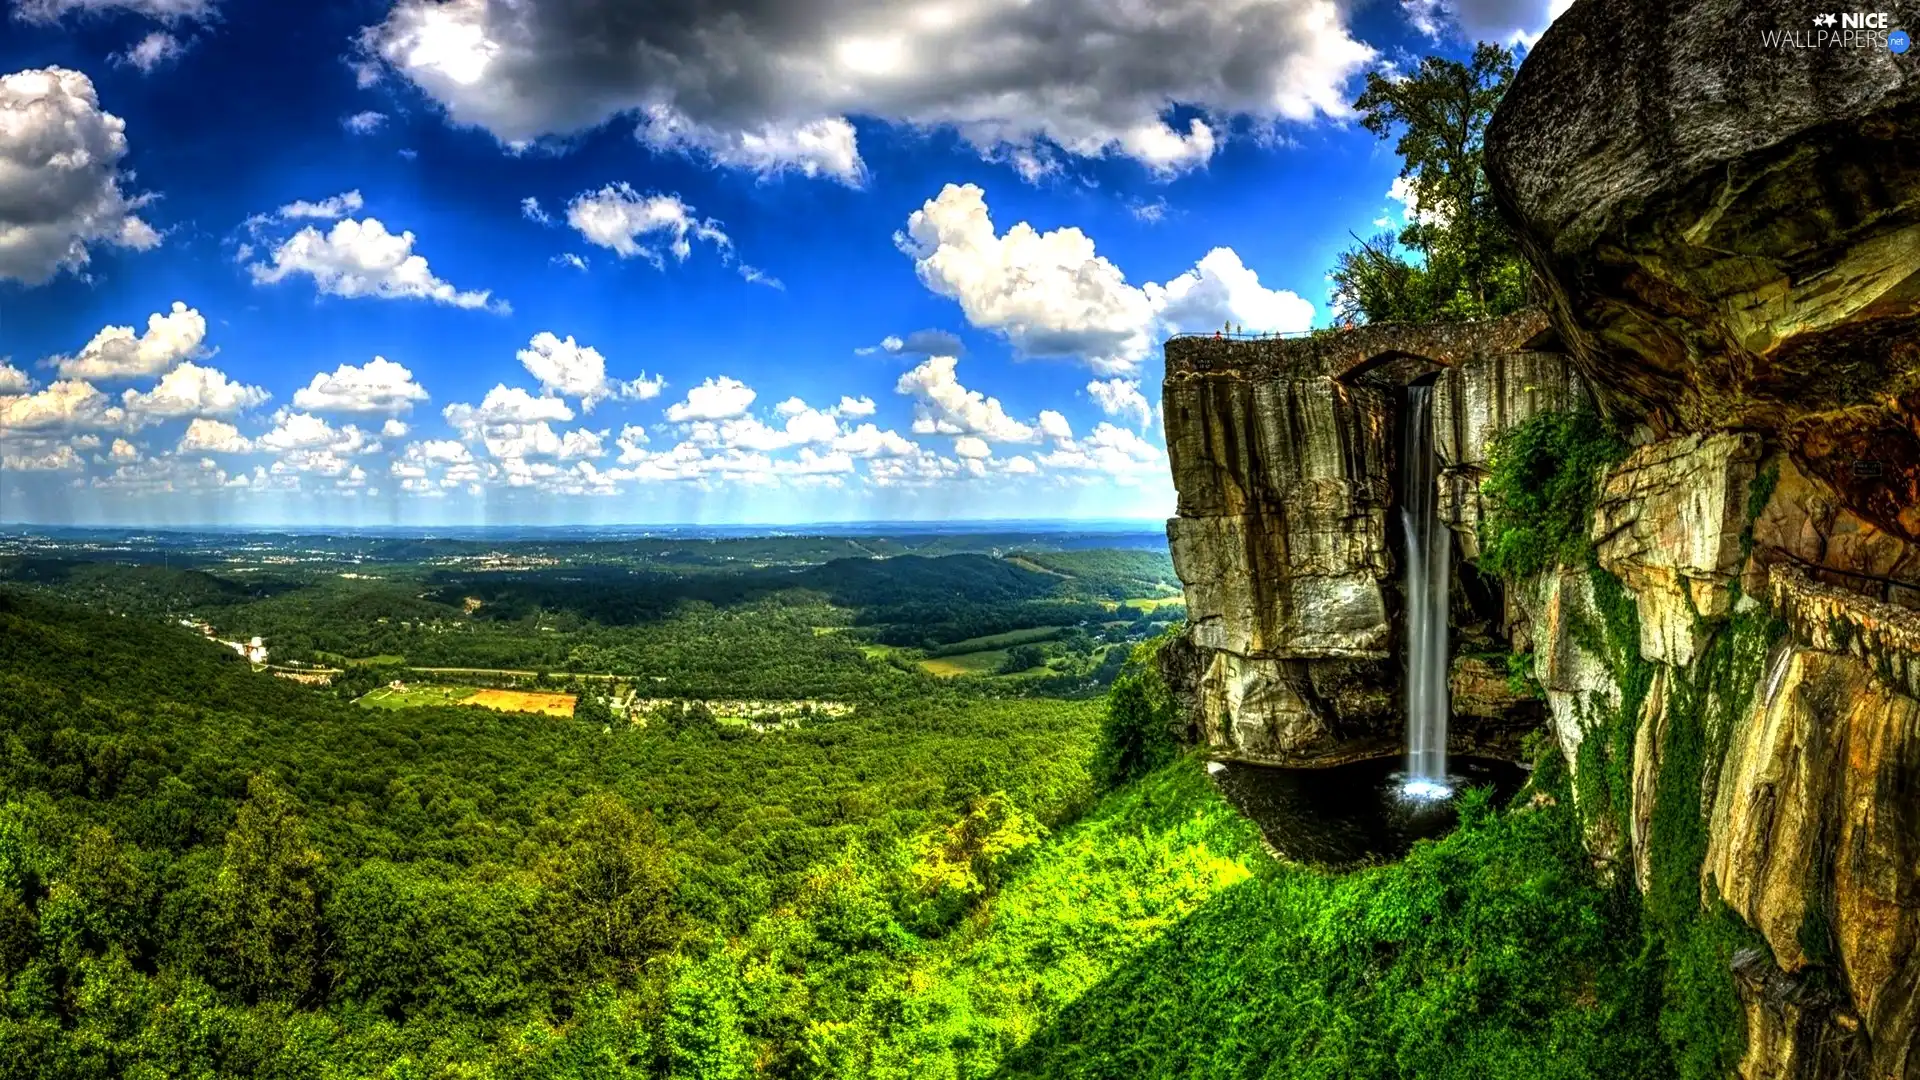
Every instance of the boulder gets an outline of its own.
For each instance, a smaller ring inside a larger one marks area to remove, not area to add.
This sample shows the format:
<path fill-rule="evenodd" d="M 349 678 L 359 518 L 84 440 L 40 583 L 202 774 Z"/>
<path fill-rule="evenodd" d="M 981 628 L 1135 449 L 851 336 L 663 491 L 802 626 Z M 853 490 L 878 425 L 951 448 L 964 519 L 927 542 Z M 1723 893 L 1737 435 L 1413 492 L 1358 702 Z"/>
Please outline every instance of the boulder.
<path fill-rule="evenodd" d="M 1786 0 L 1580 0 L 1558 19 L 1529 53 L 1486 134 L 1487 168 L 1495 196 L 1543 281 L 1554 326 L 1609 410 L 1643 420 L 1658 434 L 1752 427 L 1773 432 L 1861 518 L 1907 539 L 1920 539 L 1920 99 L 1920 67 L 1857 32 L 1852 43 L 1794 49 L 1765 37 L 1787 32 L 1809 41 L 1808 8 Z"/>

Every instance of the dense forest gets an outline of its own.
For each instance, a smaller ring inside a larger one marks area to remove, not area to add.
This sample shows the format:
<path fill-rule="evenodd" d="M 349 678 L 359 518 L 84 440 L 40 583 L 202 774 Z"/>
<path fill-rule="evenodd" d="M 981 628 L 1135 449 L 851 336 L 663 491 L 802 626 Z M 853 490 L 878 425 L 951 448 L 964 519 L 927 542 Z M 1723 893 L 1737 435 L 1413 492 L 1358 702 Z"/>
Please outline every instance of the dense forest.
<path fill-rule="evenodd" d="M 909 696 L 868 695 L 854 712 L 763 735 L 701 723 L 614 726 L 458 707 L 373 710 L 263 674 L 223 647 L 161 621 L 90 610 L 19 590 L 0 592 L 0 973 L 0 1077 L 985 1077 L 989 1076 L 1662 1077 L 1675 1074 L 1656 966 L 1642 946 L 1637 905 L 1592 874 L 1558 769 L 1543 768 L 1512 810 L 1469 796 L 1461 829 L 1394 864 L 1341 875 L 1278 861 L 1173 740 L 1171 706 L 1145 644 L 1102 701 L 994 697 L 965 682 L 922 681 Z M 1728 1018 L 1708 1010 L 1678 1019 L 1707 1028 Z"/>

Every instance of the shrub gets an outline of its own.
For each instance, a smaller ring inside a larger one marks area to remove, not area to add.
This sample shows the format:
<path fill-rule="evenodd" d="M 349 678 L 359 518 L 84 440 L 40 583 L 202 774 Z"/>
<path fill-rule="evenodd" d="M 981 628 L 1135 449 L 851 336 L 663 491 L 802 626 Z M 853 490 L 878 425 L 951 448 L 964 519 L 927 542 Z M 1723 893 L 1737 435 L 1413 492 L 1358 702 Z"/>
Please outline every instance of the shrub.
<path fill-rule="evenodd" d="M 1585 409 L 1539 413 L 1501 434 L 1491 449 L 1489 475 L 1481 486 L 1488 505 L 1482 532 L 1481 568 L 1499 576 L 1514 580 L 1538 574 L 1558 563 L 1581 565 L 1590 559 L 1589 528 L 1598 487 L 1605 469 L 1623 459 L 1628 449 L 1594 411 Z"/>

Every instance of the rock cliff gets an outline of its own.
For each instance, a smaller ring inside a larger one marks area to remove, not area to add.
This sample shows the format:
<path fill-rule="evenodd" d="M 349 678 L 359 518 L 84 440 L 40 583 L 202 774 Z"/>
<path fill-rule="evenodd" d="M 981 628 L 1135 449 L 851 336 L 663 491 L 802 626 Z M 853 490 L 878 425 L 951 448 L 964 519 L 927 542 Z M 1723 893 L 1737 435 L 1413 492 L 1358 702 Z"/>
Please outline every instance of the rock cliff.
<path fill-rule="evenodd" d="M 1920 136 L 1920 68 L 1884 47 L 1768 47 L 1764 33 L 1807 29 L 1808 7 L 1786 0 L 1589 0 L 1572 6 L 1531 51 L 1487 134 L 1487 165 L 1497 194 L 1544 283 L 1557 330 L 1608 401 L 1660 431 L 1755 427 L 1773 431 L 1856 515 L 1909 539 L 1920 537 L 1920 344 L 1911 329 L 1920 301 Z M 1913 28 L 1920 11 L 1896 12 L 1892 25 Z"/>
<path fill-rule="evenodd" d="M 1169 342 L 1163 403 L 1179 513 L 1167 526 L 1173 561 L 1186 589 L 1191 631 L 1169 660 L 1209 744 L 1226 754 L 1264 763 L 1324 763 L 1394 751 L 1400 739 L 1398 592 L 1393 537 L 1395 417 L 1408 382 L 1434 378 L 1435 427 L 1449 491 L 1448 513 L 1468 554 L 1477 537 L 1479 475 L 1490 435 L 1539 411 L 1566 407 L 1584 394 L 1562 355 L 1529 347 L 1547 331 L 1543 314 L 1526 313 L 1481 325 L 1422 328 L 1371 327 L 1292 339 L 1177 338 Z M 1487 639 L 1502 635 L 1499 603 L 1471 593 L 1473 578 L 1465 578 L 1457 604 L 1468 632 Z M 1502 697 L 1481 725 L 1461 726 L 1460 742 L 1502 741 L 1514 718 L 1532 719 L 1527 702 Z"/>
<path fill-rule="evenodd" d="M 1256 761 L 1311 764 L 1400 749 L 1395 431 L 1408 383 L 1431 378 L 1443 513 L 1457 536 L 1453 693 L 1457 742 L 1481 747 L 1542 720 L 1573 772 L 1573 793 L 1597 864 L 1632 878 L 1660 926 L 1732 914 L 1751 936 L 1721 967 L 1745 1010 L 1744 1080 L 1920 1080 L 1920 68 L 1883 48 L 1767 49 L 1762 32 L 1805 27 L 1807 10 L 1781 0 L 1577 0 L 1532 49 L 1487 135 L 1487 165 L 1497 198 L 1540 281 L 1544 310 L 1487 323 L 1437 327 L 1369 327 L 1292 340 L 1175 339 L 1167 344 L 1166 419 L 1180 514 L 1168 528 L 1194 623 L 1186 643 L 1166 652 L 1169 673 L 1215 752 Z M 1476 574 L 1488 451 L 1500 434 L 1539 412 L 1597 404 L 1633 450 L 1594 484 L 1590 562 L 1501 583 Z M 1545 704 L 1506 692 L 1498 652 L 1527 654 Z"/>
<path fill-rule="evenodd" d="M 1639 626 L 1639 651 L 1628 674 L 1550 609 L 1564 582 L 1532 586 L 1534 664 L 1550 693 L 1555 732 L 1576 771 L 1598 767 L 1580 748 L 1610 722 L 1635 724 L 1630 803 L 1589 839 L 1623 842 L 1650 897 L 1691 866 L 1671 865 L 1671 837 L 1704 825 L 1696 891 L 1703 908 L 1722 901 L 1765 941 L 1735 964 L 1748 1021 L 1742 1076 L 1920 1078 L 1920 615 L 1920 290 L 1920 70 L 1885 47 L 1767 48 L 1763 32 L 1804 26 L 1807 10 L 1784 0 L 1581 0 L 1531 50 L 1487 135 L 1487 165 L 1497 198 L 1538 274 L 1557 336 L 1605 409 L 1644 443 L 1603 482 L 1591 531 L 1600 566 L 1624 585 Z M 1582 708 L 1582 694 L 1620 706 L 1607 687 L 1646 685 L 1631 717 Z"/>

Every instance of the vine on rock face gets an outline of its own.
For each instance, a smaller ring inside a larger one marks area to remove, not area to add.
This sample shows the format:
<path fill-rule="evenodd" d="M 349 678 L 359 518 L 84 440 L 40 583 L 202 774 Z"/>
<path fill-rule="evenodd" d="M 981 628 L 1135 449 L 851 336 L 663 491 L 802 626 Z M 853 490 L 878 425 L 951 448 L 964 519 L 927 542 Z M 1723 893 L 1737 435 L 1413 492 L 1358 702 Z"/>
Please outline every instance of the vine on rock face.
<path fill-rule="evenodd" d="M 1649 934 L 1666 962 L 1660 1029 L 1673 1050 L 1679 1076 L 1704 1079 L 1728 1075 L 1745 1046 L 1744 1016 L 1729 972 L 1733 952 L 1744 947 L 1766 948 L 1766 941 L 1723 903 L 1709 883 L 1703 890 L 1702 871 L 1710 842 L 1707 815 L 1717 795 L 1720 763 L 1724 760 L 1734 728 L 1750 708 L 1768 656 L 1786 630 L 1784 623 L 1764 608 L 1754 608 L 1712 628 L 1706 645 L 1691 667 L 1673 670 L 1665 717 L 1665 731 L 1647 835 L 1649 880 L 1646 901 Z"/>
<path fill-rule="evenodd" d="M 1599 486 L 1606 469 L 1624 459 L 1629 448 L 1592 409 L 1538 413 L 1499 435 L 1490 450 L 1488 475 L 1481 487 L 1488 509 L 1482 526 L 1480 568 L 1511 581 L 1535 577 L 1559 565 L 1580 566 L 1593 561 L 1589 530 Z"/>
<path fill-rule="evenodd" d="M 1646 838 L 1648 879 L 1642 911 L 1648 961 L 1660 984 L 1659 1026 L 1677 1076 L 1698 1080 L 1727 1076 L 1746 1048 L 1745 1021 L 1729 965 L 1735 950 L 1767 945 L 1701 878 L 1710 840 L 1708 818 L 1733 730 L 1750 707 L 1768 655 L 1786 630 L 1775 614 L 1749 600 L 1742 611 L 1721 620 L 1694 616 L 1705 643 L 1691 666 L 1666 669 L 1660 750 Z M 1594 615 L 1570 617 L 1568 631 L 1580 649 L 1602 660 L 1617 691 L 1617 701 L 1598 693 L 1575 703 L 1585 734 L 1576 753 L 1574 782 L 1577 806 L 1591 842 L 1609 837 L 1604 825 L 1613 824 L 1611 859 L 1625 859 L 1633 804 L 1634 743 L 1661 666 L 1641 656 L 1638 601 L 1617 576 L 1599 565 L 1588 529 L 1605 471 L 1624 458 L 1627 447 L 1590 412 L 1537 414 L 1499 437 L 1482 491 L 1489 502 L 1482 532 L 1482 568 L 1515 583 L 1586 567 Z M 1761 470 L 1749 489 L 1741 546 L 1742 565 L 1752 553 L 1754 525 L 1778 483 L 1778 465 Z M 1741 599 L 1738 576 L 1730 585 L 1737 606 Z M 1806 936 L 1824 937 L 1816 926 Z"/>

